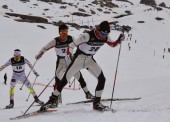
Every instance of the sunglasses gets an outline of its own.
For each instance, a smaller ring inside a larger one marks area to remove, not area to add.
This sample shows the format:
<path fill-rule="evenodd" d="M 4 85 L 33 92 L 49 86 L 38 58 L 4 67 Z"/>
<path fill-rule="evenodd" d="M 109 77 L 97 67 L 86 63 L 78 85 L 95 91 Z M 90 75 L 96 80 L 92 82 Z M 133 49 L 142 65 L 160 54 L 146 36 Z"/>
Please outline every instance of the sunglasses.
<path fill-rule="evenodd" d="M 109 34 L 102 31 L 100 31 L 100 34 L 103 36 L 108 36 Z"/>
<path fill-rule="evenodd" d="M 62 34 L 67 34 L 68 32 L 68 30 L 63 30 L 59 32 Z"/>

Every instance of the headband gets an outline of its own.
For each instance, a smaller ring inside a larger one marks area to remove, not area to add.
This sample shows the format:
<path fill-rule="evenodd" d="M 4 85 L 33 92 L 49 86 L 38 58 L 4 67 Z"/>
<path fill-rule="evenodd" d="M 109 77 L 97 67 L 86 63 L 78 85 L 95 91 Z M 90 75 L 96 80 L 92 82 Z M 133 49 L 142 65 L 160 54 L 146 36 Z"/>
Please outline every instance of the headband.
<path fill-rule="evenodd" d="M 16 56 L 20 56 L 21 54 L 21 52 L 17 50 L 18 51 L 14 51 L 14 55 Z"/>

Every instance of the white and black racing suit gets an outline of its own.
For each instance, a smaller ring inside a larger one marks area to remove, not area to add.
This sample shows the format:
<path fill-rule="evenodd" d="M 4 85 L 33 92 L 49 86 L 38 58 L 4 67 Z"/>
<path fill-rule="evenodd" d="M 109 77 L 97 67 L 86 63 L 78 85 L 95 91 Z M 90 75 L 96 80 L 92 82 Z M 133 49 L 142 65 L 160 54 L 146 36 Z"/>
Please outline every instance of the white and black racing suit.
<path fill-rule="evenodd" d="M 39 54 L 43 54 L 47 51 L 52 48 L 55 48 L 56 55 L 57 57 L 56 66 L 55 77 L 56 75 L 55 80 L 55 88 L 59 86 L 58 85 L 60 81 L 63 77 L 63 76 L 71 62 L 71 60 L 70 55 L 67 54 L 67 50 L 69 46 L 70 43 L 74 43 L 75 40 L 73 36 L 68 35 L 67 38 L 68 39 L 64 41 L 60 41 L 60 38 L 58 37 L 55 38 L 51 41 L 45 46 L 43 47 L 39 53 Z M 88 87 L 87 89 L 86 82 L 84 80 L 80 71 L 79 71 L 75 73 L 74 76 L 80 83 L 80 84 L 83 89 L 85 93 L 89 92 Z M 69 79 L 68 81 L 70 81 Z"/>
<path fill-rule="evenodd" d="M 66 72 L 61 81 L 58 85 L 57 89 L 52 93 L 57 96 L 61 93 L 61 92 L 63 88 L 72 77 L 73 76 L 82 69 L 86 68 L 92 74 L 98 79 L 98 83 L 96 87 L 95 93 L 95 97 L 98 97 L 100 101 L 105 84 L 105 77 L 100 66 L 97 63 L 93 57 L 100 48 L 101 48 L 106 42 L 109 46 L 114 47 L 120 43 L 120 41 L 117 41 L 113 42 L 109 36 L 104 40 L 99 39 L 95 34 L 95 30 L 92 30 L 91 32 L 85 33 L 78 38 L 75 42 L 70 44 L 69 46 L 69 50 L 72 54 L 74 47 L 75 47 L 79 48 L 77 49 L 72 62 L 69 66 Z"/>

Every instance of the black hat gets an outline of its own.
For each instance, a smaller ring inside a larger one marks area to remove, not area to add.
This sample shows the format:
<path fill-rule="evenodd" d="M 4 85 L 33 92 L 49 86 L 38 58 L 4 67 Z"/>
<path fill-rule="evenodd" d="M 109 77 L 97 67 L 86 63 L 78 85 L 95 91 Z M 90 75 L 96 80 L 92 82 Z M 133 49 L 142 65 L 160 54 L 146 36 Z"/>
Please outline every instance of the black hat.
<path fill-rule="evenodd" d="M 20 53 L 20 49 L 16 49 L 13 51 L 19 51 Z"/>
<path fill-rule="evenodd" d="M 101 22 L 99 26 L 99 30 L 104 32 L 105 33 L 110 33 L 110 26 L 108 22 L 109 21 L 105 21 Z"/>
<path fill-rule="evenodd" d="M 59 33 L 61 30 L 68 29 L 68 26 L 65 24 L 61 24 L 59 27 Z"/>

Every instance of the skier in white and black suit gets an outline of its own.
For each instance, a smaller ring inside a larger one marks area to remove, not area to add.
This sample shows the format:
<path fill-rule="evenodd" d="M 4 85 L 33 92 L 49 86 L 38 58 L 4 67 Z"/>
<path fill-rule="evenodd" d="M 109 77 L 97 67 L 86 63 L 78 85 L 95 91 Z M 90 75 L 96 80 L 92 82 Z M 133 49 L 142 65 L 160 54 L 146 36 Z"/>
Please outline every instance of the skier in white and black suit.
<path fill-rule="evenodd" d="M 72 36 L 68 35 L 68 26 L 65 24 L 63 24 L 59 26 L 59 36 L 55 38 L 51 41 L 45 46 L 43 47 L 35 58 L 38 59 L 47 51 L 52 48 L 55 48 L 55 50 L 57 57 L 56 65 L 55 78 L 55 86 L 54 90 L 58 87 L 58 83 L 59 85 L 61 79 L 62 79 L 65 72 L 71 62 L 71 58 L 70 55 L 67 54 L 67 51 L 69 44 L 73 42 L 74 44 L 75 38 Z M 80 84 L 86 95 L 86 98 L 89 99 L 93 99 L 94 97 L 89 91 L 83 77 L 82 76 L 81 72 L 78 72 L 74 74 L 74 76 L 80 83 Z"/>
<path fill-rule="evenodd" d="M 69 47 L 69 52 L 72 53 L 74 48 L 74 47 L 78 47 L 72 62 L 69 66 L 63 78 L 60 83 L 59 83 L 57 88 L 52 94 L 50 97 L 50 98 L 47 103 L 42 106 L 41 106 L 40 110 L 42 111 L 46 111 L 55 100 L 59 98 L 58 97 L 60 94 L 63 88 L 75 73 L 79 72 L 81 69 L 88 68 L 93 75 L 98 79 L 98 83 L 95 92 L 95 97 L 93 103 L 93 109 L 101 111 L 107 107 L 103 105 L 100 102 L 102 94 L 105 84 L 105 78 L 103 73 L 102 70 L 93 57 L 100 48 L 101 47 L 102 47 L 106 42 L 109 46 L 114 47 L 119 44 L 125 39 L 124 34 L 120 34 L 119 38 L 114 42 L 111 39 L 108 35 L 110 32 L 110 26 L 108 22 L 109 21 L 104 21 L 100 23 L 100 25 L 93 30 L 80 36 L 75 42 L 70 44 Z"/>
<path fill-rule="evenodd" d="M 30 82 L 27 78 L 25 74 L 25 64 L 27 64 L 34 73 L 36 76 L 37 77 L 40 75 L 34 70 L 32 65 L 25 57 L 21 56 L 21 51 L 19 49 L 15 49 L 17 50 L 14 50 L 14 57 L 13 57 L 6 62 L 8 63 L 6 63 L 2 66 L 0 66 L 0 71 L 2 71 L 2 70 L 10 65 L 11 65 L 13 70 L 13 74 L 11 79 L 10 88 L 10 104 L 5 108 L 13 108 L 14 106 L 14 93 L 15 87 L 17 82 L 20 81 L 25 85 L 33 96 L 35 100 L 35 102 L 40 104 L 40 105 L 44 104 L 43 102 L 39 100 L 34 89 L 33 88 Z"/>

